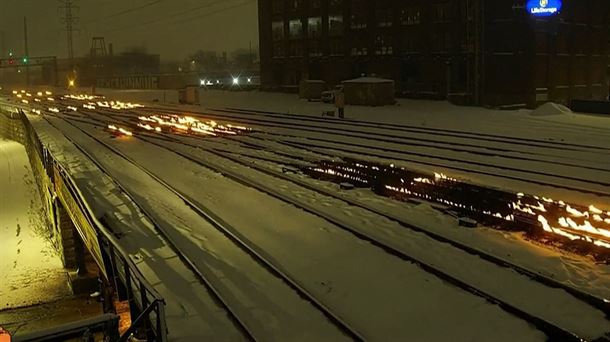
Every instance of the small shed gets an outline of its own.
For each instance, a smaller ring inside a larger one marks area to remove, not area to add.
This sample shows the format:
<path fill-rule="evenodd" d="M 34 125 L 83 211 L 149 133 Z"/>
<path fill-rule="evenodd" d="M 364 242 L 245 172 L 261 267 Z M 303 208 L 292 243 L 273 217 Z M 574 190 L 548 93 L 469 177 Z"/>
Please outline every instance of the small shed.
<path fill-rule="evenodd" d="M 303 99 L 314 100 L 318 100 L 322 98 L 322 92 L 327 91 L 327 85 L 325 81 L 319 80 L 304 80 L 300 82 L 299 89 L 299 98 Z"/>
<path fill-rule="evenodd" d="M 191 85 L 189 85 L 184 88 L 179 90 L 179 103 L 184 104 L 198 105 L 199 103 L 199 86 Z"/>
<path fill-rule="evenodd" d="M 392 105 L 395 103 L 395 85 L 394 80 L 371 77 L 361 77 L 355 79 L 343 81 L 344 92 L 346 104 L 353 105 L 375 106 Z"/>

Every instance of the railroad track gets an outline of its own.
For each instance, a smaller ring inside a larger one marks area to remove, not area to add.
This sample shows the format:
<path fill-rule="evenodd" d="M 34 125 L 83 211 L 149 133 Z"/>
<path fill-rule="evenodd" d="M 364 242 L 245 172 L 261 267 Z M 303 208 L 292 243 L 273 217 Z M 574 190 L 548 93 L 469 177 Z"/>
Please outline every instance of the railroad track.
<path fill-rule="evenodd" d="M 200 145 L 194 144 L 190 144 L 181 139 L 179 140 L 169 137 L 165 137 L 166 141 L 171 141 L 202 150 L 246 167 L 294 184 L 298 186 L 318 193 L 325 196 L 347 203 L 352 206 L 361 208 L 395 222 L 408 229 L 424 234 L 433 239 L 443 243 L 447 243 L 466 252 L 480 257 L 501 266 L 510 268 L 537 281 L 549 286 L 556 288 L 560 288 L 572 294 L 578 298 L 601 310 L 610 317 L 610 301 L 603 298 L 597 297 L 545 276 L 478 249 L 450 239 L 437 233 L 428 230 L 414 225 L 407 222 L 396 215 L 382 211 L 371 206 L 362 201 L 339 195 L 337 192 L 331 191 L 315 186 L 310 183 L 274 170 L 242 160 L 232 155 L 241 153 L 230 151 L 221 151 L 216 148 L 205 148 Z M 272 162 L 282 166 L 283 163 L 265 158 L 249 155 L 248 158 L 259 159 L 266 162 Z M 148 142 L 167 149 L 163 145 L 150 141 L 150 139 L 144 139 Z M 182 153 L 171 150 L 172 152 L 177 153 L 186 158 Z M 158 138 L 154 136 L 149 136 L 152 138 Z"/>
<path fill-rule="evenodd" d="M 539 144 L 557 146 L 563 149 L 570 147 L 577 147 L 610 152 L 610 148 L 583 144 L 576 144 L 554 141 L 526 138 L 522 138 L 492 134 L 472 132 L 466 132 L 458 130 L 424 127 L 411 125 L 397 124 L 381 123 L 361 120 L 328 118 L 321 119 L 311 116 L 299 115 L 246 109 L 230 108 L 222 109 L 211 109 L 217 111 L 224 111 L 228 113 L 235 113 L 249 115 L 261 115 L 271 117 L 288 119 L 307 122 L 331 123 L 349 126 L 373 128 L 381 128 L 393 131 L 398 131 L 412 133 L 426 132 L 441 136 L 458 137 L 465 137 L 494 142 L 508 142 L 520 145 L 533 146 L 529 144 Z M 575 127 L 593 130 L 607 134 L 607 130 L 602 127 L 595 127 L 558 123 L 551 123 L 569 128 Z M 535 123 L 540 123 L 540 120 L 532 119 Z M 542 122 L 545 126 L 551 124 L 548 122 Z"/>
<path fill-rule="evenodd" d="M 482 148 L 499 151 L 509 151 L 517 153 L 527 154 L 532 147 L 563 151 L 574 151 L 600 153 L 606 154 L 610 152 L 610 147 L 568 143 L 556 141 L 549 141 L 536 139 L 520 138 L 482 133 L 464 132 L 455 130 L 441 129 L 391 124 L 382 124 L 370 123 L 353 120 L 344 120 L 332 118 L 320 118 L 305 116 L 285 114 L 280 116 L 253 111 L 222 109 L 212 109 L 206 112 L 180 110 L 164 107 L 146 107 L 138 109 L 147 112 L 164 112 L 181 115 L 189 115 L 227 120 L 260 126 L 282 128 L 291 128 L 297 125 L 301 129 L 323 129 L 334 130 L 352 134 L 369 134 L 388 139 L 400 139 L 405 142 L 416 141 L 457 146 Z M 508 148 L 501 148 L 482 145 L 480 141 L 527 147 L 527 151 Z M 438 137 L 444 137 L 473 140 L 473 143 L 462 143 L 454 141 L 447 141 L 439 140 Z M 376 132 L 364 132 L 355 128 L 369 128 L 380 129 Z M 417 134 L 433 136 L 435 138 L 415 138 L 411 134 Z M 387 131 L 407 133 L 411 135 L 401 135 L 389 133 Z"/>
<path fill-rule="evenodd" d="M 489 301 L 498 305 L 512 314 L 533 324 L 552 339 L 567 340 L 580 340 L 579 336 L 540 318 L 532 315 L 506 302 L 439 269 L 433 265 L 412 256 L 379 240 L 364 234 L 358 230 L 313 207 L 289 197 L 260 184 L 250 181 L 234 172 L 188 154 L 174 150 L 160 143 L 153 142 L 149 137 L 139 137 L 140 139 L 181 156 L 196 164 L 219 173 L 226 177 L 244 185 L 254 188 L 273 197 L 300 208 L 305 211 L 318 216 L 351 233 L 360 239 L 380 248 L 390 254 L 409 262 L 415 263 L 423 269 L 448 282 L 474 295 L 482 297 Z M 610 311 L 608 304 L 604 299 L 598 298 L 512 264 L 476 249 L 469 247 L 414 226 L 371 208 L 355 201 L 351 201 L 310 186 L 306 188 L 362 208 L 399 223 L 407 228 L 430 236 L 439 242 L 446 243 L 498 265 L 504 267 L 508 267 L 546 286 L 565 290 L 573 296 L 583 301 L 608 315 Z M 261 171 L 262 169 L 255 167 L 251 164 L 229 157 L 226 153 L 205 149 L 205 151 L 248 167 Z M 264 172 L 284 180 L 292 181 L 285 177 L 280 177 L 277 172 Z M 302 185 L 299 181 L 293 184 Z"/>
<path fill-rule="evenodd" d="M 455 279 L 430 265 L 426 264 L 384 244 L 360 233 L 349 227 L 342 226 L 340 222 L 331 222 L 351 232 L 358 237 L 371 243 L 381 248 L 387 252 L 400 258 L 417 264 L 427 271 L 469 292 L 483 297 L 492 302 L 496 303 L 515 315 L 532 323 L 549 335 L 563 339 L 579 339 L 576 335 L 562 329 L 527 313 L 467 284 Z M 564 285 L 553 280 L 510 264 L 491 255 L 484 255 L 484 253 L 439 236 L 433 237 L 440 242 L 448 243 L 463 250 L 504 267 L 509 267 L 529 277 L 550 287 L 562 288 L 572 295 L 608 314 L 608 302 Z M 328 217 L 314 210 L 309 210 L 288 198 L 281 198 L 282 195 L 269 193 L 268 189 L 262 189 L 258 186 L 236 175 L 187 154 L 170 149 L 149 139 L 158 137 L 152 136 L 138 138 L 177 154 L 199 165 L 218 172 L 245 185 L 256 188 L 272 196 L 297 206 L 303 209 L 328 220 Z M 339 197 L 328 192 L 325 193 L 299 182 L 277 173 L 270 172 L 246 163 L 224 152 L 204 149 L 208 152 L 240 164 L 291 182 L 322 194 L 374 212 L 370 207 Z M 416 227 L 411 226 L 406 228 L 425 233 L 430 236 L 430 232 L 426 232 Z M 400 222 L 387 214 L 377 213 L 405 225 L 405 222 Z M 171 136 L 164 136 L 165 139 L 174 140 Z"/>
<path fill-rule="evenodd" d="M 57 116 L 112 152 L 138 168 L 177 196 L 190 208 L 220 231 L 228 238 L 245 251 L 262 266 L 284 282 L 301 297 L 306 299 L 334 324 L 338 329 L 355 341 L 365 341 L 364 337 L 340 317 L 335 314 L 321 302 L 312 295 L 300 284 L 294 280 L 283 270 L 265 257 L 264 252 L 250 245 L 237 231 L 213 213 L 190 200 L 188 197 L 118 150 L 77 126 L 64 119 Z M 161 233 L 180 257 L 215 296 L 243 333 L 246 338 L 253 341 L 263 341 L 256 334 L 231 306 L 221 293 L 213 284 L 205 274 L 210 272 L 203 271 L 184 253 L 180 249 L 175 240 L 156 219 L 154 215 L 135 200 L 132 192 L 122 186 L 119 182 L 115 181 L 116 185 L 140 208 L 155 225 L 155 229 Z M 67 139 L 71 142 L 105 173 L 112 179 L 111 173 L 91 154 L 66 135 Z M 55 126 L 51 121 L 47 120 L 51 125 Z"/>
<path fill-rule="evenodd" d="M 578 186 L 566 185 L 563 181 L 575 181 L 590 184 L 601 187 L 610 187 L 610 183 L 569 176 L 553 174 L 547 172 L 527 170 L 513 167 L 497 166 L 493 164 L 472 161 L 455 158 L 440 157 L 433 155 L 409 152 L 387 148 L 376 148 L 361 144 L 346 143 L 317 139 L 323 142 L 343 145 L 331 147 L 314 143 L 315 138 L 307 138 L 310 142 L 279 141 L 269 140 L 294 148 L 301 149 L 310 153 L 332 158 L 337 156 L 336 152 L 345 153 L 350 153 L 354 151 L 349 147 L 354 147 L 367 149 L 367 151 L 358 151 L 359 155 L 375 158 L 388 159 L 445 169 L 472 174 L 476 174 L 535 184 L 560 189 L 579 192 L 604 197 L 610 197 L 610 192 L 588 189 Z M 505 170 L 514 171 L 548 178 L 557 179 L 557 181 L 543 180 L 520 176 L 501 174 Z M 413 159 L 405 157 L 382 155 L 380 153 L 370 152 L 371 149 L 389 153 L 395 153 L 407 156 L 411 155 L 417 158 L 429 158 L 438 160 L 438 162 Z M 443 161 L 451 163 L 461 163 L 490 169 L 492 170 L 478 170 L 459 166 L 443 164 Z M 582 165 L 566 163 L 557 163 L 573 167 L 605 172 L 609 171 L 602 168 L 588 167 Z M 124 120 L 128 118 L 134 119 L 135 115 L 130 117 L 114 113 L 103 113 L 103 115 L 110 116 L 115 119 Z M 287 155 L 279 151 L 273 151 L 279 155 Z M 266 140 L 255 136 L 249 136 L 254 139 Z M 207 118 L 216 116 L 199 114 Z M 529 161 L 526 159 L 512 157 L 518 160 Z M 273 133 L 264 132 L 272 136 Z M 175 113 L 184 113 L 179 110 Z M 542 163 L 547 162 L 541 159 Z"/>
<path fill-rule="evenodd" d="M 456 171 L 478 174 L 531 183 L 574 191 L 578 191 L 593 194 L 599 196 L 610 196 L 610 192 L 599 191 L 564 185 L 563 181 L 576 181 L 603 187 L 610 187 L 610 183 L 601 181 L 592 180 L 570 175 L 564 175 L 514 167 L 509 165 L 501 166 L 490 163 L 475 161 L 459 158 L 455 158 L 424 153 L 420 153 L 393 148 L 376 147 L 360 143 L 351 143 L 319 138 L 290 136 L 296 138 L 307 139 L 307 142 L 296 142 L 285 139 L 273 140 L 284 144 L 303 149 L 313 153 L 324 154 L 320 149 L 324 149 L 350 153 L 353 148 L 367 149 L 361 155 L 385 159 L 391 159 L 428 166 L 439 167 Z M 603 168 L 561 161 L 538 160 L 530 158 L 483 153 L 482 156 L 503 158 L 514 161 L 534 162 L 571 167 L 600 172 L 610 172 L 609 170 Z M 505 170 L 538 176 L 549 177 L 559 180 L 554 182 L 544 181 L 523 177 L 501 174 Z M 453 165 L 442 164 L 442 162 L 468 164 L 489 169 L 489 171 L 472 169 Z M 191 112 L 200 116 L 208 118 L 223 118 L 217 116 Z M 382 155 L 378 152 L 396 153 L 404 157 Z M 284 134 L 276 134 L 269 132 L 263 132 L 269 136 L 287 136 Z M 425 161 L 412 158 L 429 158 L 437 161 Z M 458 149 L 462 152 L 476 154 L 478 152 Z M 321 145 L 331 143 L 339 146 L 333 147 Z M 350 136 L 342 130 L 339 134 L 343 136 Z M 307 132 L 312 130 L 300 127 L 298 128 Z M 183 113 L 185 112 L 168 110 L 172 113 Z M 249 136 L 253 138 L 263 139 L 257 136 Z M 242 123 L 249 123 L 239 120 L 235 121 Z M 376 139 L 370 137 L 362 139 Z M 438 146 L 429 146 L 433 148 L 438 148 Z M 319 148 L 314 151 L 310 148 Z M 328 156 L 333 154 L 324 153 Z M 393 143 L 399 144 L 395 140 Z M 287 128 L 283 126 L 279 128 Z"/>
<path fill-rule="evenodd" d="M 576 335 L 551 324 L 522 310 L 476 288 L 428 264 L 410 256 L 401 251 L 363 234 L 357 230 L 322 213 L 318 210 L 304 205 L 260 185 L 247 180 L 232 172 L 190 155 L 170 148 L 161 143 L 152 141 L 155 136 L 149 135 L 143 136 L 139 135 L 137 138 L 179 155 L 201 166 L 220 173 L 227 177 L 247 186 L 255 188 L 274 197 L 296 206 L 306 211 L 319 216 L 350 232 L 359 238 L 379 247 L 387 252 L 404 260 L 415 263 L 427 271 L 449 282 L 470 293 L 484 298 L 491 302 L 499 305 L 509 312 L 533 324 L 550 336 L 563 339 L 579 339 Z M 579 299 L 600 310 L 607 314 L 609 309 L 603 299 L 599 299 L 529 271 L 517 267 L 495 257 L 439 236 L 434 236 L 439 242 L 448 243 L 459 248 L 502 266 L 512 268 L 536 281 L 548 286 L 564 289 Z M 224 152 L 205 150 L 220 157 L 236 161 L 236 159 L 228 157 Z M 407 227 L 419 232 L 424 231 L 412 226 Z M 171 141 L 172 137 L 163 135 L 163 139 Z M 335 196 L 335 198 L 345 201 L 346 200 Z M 392 220 L 396 219 L 383 214 Z M 240 164 L 245 165 L 242 160 Z M 367 211 L 371 209 L 366 207 Z"/>

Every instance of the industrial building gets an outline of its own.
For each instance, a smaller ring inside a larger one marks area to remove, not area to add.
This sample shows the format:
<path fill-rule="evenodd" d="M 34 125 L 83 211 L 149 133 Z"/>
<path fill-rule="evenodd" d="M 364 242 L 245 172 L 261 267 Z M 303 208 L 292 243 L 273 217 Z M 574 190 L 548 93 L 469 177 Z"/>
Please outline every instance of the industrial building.
<path fill-rule="evenodd" d="M 302 79 L 324 80 L 331 86 L 362 75 L 394 79 L 398 96 L 421 98 L 448 99 L 457 103 L 496 105 L 525 104 L 531 106 L 550 100 L 567 104 L 574 99 L 590 99 L 603 100 L 608 98 L 610 1 L 604 0 L 314 0 L 260 0 L 259 5 L 261 80 L 263 88 L 271 90 L 293 90 Z"/>

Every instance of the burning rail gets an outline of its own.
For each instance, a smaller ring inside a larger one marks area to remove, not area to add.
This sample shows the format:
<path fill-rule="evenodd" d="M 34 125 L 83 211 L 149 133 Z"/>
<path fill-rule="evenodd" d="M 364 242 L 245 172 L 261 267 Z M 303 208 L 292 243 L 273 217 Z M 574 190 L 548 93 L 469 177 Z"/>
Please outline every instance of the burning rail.
<path fill-rule="evenodd" d="M 527 231 L 530 236 L 551 242 L 561 242 L 564 247 L 583 252 L 592 252 L 595 256 L 610 261 L 610 211 L 603 211 L 592 205 L 587 207 L 542 197 L 520 193 L 516 194 L 500 190 L 473 185 L 447 176 L 441 173 L 427 174 L 387 165 L 345 159 L 345 162 L 323 161 L 316 166 L 302 169 L 305 173 L 314 178 L 336 182 L 348 182 L 357 187 L 369 187 L 378 194 L 403 200 L 417 199 L 440 204 L 446 212 L 472 218 L 482 223 L 503 229 Z"/>
<path fill-rule="evenodd" d="M 238 126 L 230 124 L 222 124 L 211 120 L 207 121 L 203 121 L 197 118 L 189 116 L 169 115 L 163 115 L 139 116 L 137 126 L 141 129 L 149 131 L 184 134 L 191 134 L 203 136 L 210 136 L 214 137 L 221 136 L 233 136 L 249 132 L 252 129 L 242 126 Z"/>

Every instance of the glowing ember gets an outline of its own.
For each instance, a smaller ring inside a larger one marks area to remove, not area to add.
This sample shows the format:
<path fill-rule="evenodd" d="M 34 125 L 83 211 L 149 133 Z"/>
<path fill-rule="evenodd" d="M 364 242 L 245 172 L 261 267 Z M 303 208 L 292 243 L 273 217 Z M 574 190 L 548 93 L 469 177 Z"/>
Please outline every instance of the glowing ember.
<path fill-rule="evenodd" d="M 69 94 L 63 96 L 62 99 L 70 99 L 80 101 L 90 101 L 98 99 L 102 99 L 105 97 L 101 96 L 97 96 L 84 94 Z M 50 93 L 46 95 L 52 95 Z"/>

